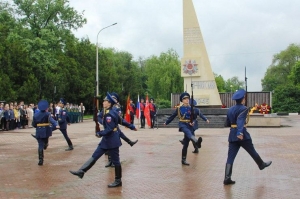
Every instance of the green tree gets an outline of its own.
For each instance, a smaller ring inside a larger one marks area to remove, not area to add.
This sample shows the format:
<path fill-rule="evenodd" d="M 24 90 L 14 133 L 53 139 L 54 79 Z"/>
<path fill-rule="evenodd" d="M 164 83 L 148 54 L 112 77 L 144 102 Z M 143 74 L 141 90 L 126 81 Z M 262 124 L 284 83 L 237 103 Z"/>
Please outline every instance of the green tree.
<path fill-rule="evenodd" d="M 275 54 L 273 58 L 272 63 L 268 68 L 266 72 L 264 77 L 261 82 L 262 84 L 262 90 L 265 91 L 271 91 L 275 90 L 277 86 L 289 84 L 289 80 L 288 76 L 290 75 L 292 68 L 300 59 L 300 45 L 292 44 L 290 45 L 289 45 L 287 49 L 277 54 Z"/>
<path fill-rule="evenodd" d="M 243 88 L 244 88 L 244 81 L 240 81 L 237 76 L 235 76 L 229 79 L 225 82 L 225 91 L 228 92 L 235 92 L 235 91 L 240 89 Z"/>
<path fill-rule="evenodd" d="M 273 95 L 273 107 L 272 107 L 274 112 L 286 112 L 295 113 L 300 112 L 300 85 L 297 85 L 290 84 L 286 85 L 281 85 L 276 88 Z"/>
<path fill-rule="evenodd" d="M 214 74 L 214 75 L 218 91 L 219 92 L 223 92 L 227 91 L 225 89 L 225 81 L 223 77 L 222 76 L 215 73 Z"/>
<path fill-rule="evenodd" d="M 183 86 L 183 79 L 180 72 L 181 66 L 178 54 L 174 50 L 170 49 L 165 53 L 161 53 L 158 57 L 154 55 L 145 60 L 145 72 L 147 75 L 147 80 L 146 82 L 148 90 L 147 91 L 149 95 L 157 99 L 161 99 L 170 100 L 170 93 L 177 93 L 182 92 Z"/>

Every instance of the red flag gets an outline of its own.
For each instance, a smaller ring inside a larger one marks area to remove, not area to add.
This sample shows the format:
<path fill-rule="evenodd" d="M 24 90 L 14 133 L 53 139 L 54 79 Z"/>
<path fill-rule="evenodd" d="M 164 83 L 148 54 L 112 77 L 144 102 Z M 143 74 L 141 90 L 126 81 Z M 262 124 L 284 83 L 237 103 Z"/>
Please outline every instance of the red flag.
<path fill-rule="evenodd" d="M 146 96 L 146 105 L 144 111 L 144 113 L 148 126 L 151 127 L 150 110 L 149 108 L 149 104 L 148 93 Z"/>
<path fill-rule="evenodd" d="M 130 122 L 130 95 L 128 95 L 126 107 L 125 119 L 129 124 Z"/>

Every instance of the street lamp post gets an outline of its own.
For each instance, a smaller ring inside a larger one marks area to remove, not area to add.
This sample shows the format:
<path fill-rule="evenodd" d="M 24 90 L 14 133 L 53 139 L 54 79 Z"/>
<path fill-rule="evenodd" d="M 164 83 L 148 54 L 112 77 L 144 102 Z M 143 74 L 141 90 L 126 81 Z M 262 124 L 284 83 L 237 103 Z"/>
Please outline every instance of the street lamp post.
<path fill-rule="evenodd" d="M 113 23 L 115 24 L 112 24 L 103 28 L 98 32 L 97 36 L 96 51 L 96 96 L 100 95 L 99 94 L 99 86 L 98 71 L 98 39 L 99 33 L 103 30 L 112 26 L 116 25 L 118 23 Z"/>

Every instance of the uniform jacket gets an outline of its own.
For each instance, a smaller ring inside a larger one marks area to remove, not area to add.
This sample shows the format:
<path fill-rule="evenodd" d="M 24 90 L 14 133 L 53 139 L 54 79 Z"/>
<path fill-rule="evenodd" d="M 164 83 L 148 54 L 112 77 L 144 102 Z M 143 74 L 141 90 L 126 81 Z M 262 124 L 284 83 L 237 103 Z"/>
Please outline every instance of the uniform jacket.
<path fill-rule="evenodd" d="M 249 114 L 249 111 L 247 107 L 242 104 L 237 104 L 234 106 L 230 107 L 227 113 L 226 126 L 229 127 L 230 127 L 230 131 L 228 139 L 229 142 L 241 141 L 236 137 L 242 133 L 243 133 L 243 140 L 251 139 L 251 137 L 247 130 L 245 126 L 248 114 Z M 232 125 L 236 125 L 238 127 L 232 127 Z"/>
<path fill-rule="evenodd" d="M 156 113 L 156 105 L 153 103 L 149 103 L 150 116 L 153 117 Z"/>
<path fill-rule="evenodd" d="M 119 119 L 119 121 L 118 119 L 120 125 L 130 128 L 131 130 L 135 129 L 135 126 L 133 124 L 129 123 L 121 117 L 122 112 L 121 111 L 120 107 L 118 106 L 113 106 L 112 110 L 113 110 L 118 113 Z M 98 117 L 98 121 L 102 126 L 103 124 L 103 110 L 99 113 Z"/>
<path fill-rule="evenodd" d="M 45 111 L 41 111 L 37 113 L 36 113 L 33 118 L 32 126 L 36 128 L 36 138 L 46 138 L 52 136 L 52 127 L 56 127 L 58 125 L 56 121 L 51 117 L 51 113 Z M 38 126 L 38 124 L 48 124 L 46 123 L 50 124 L 47 126 Z"/>
<path fill-rule="evenodd" d="M 60 129 L 67 129 L 67 124 L 70 123 L 70 120 L 67 113 L 66 109 L 62 108 L 64 109 L 59 109 L 58 120 L 58 124 L 59 122 Z"/>
<path fill-rule="evenodd" d="M 179 119 L 179 131 L 181 131 L 181 129 L 185 127 L 191 129 L 192 131 L 193 127 L 190 125 L 191 111 L 191 106 L 182 106 L 184 105 L 177 107 L 175 111 L 173 113 L 167 120 L 165 123 L 167 126 L 177 115 Z"/>
<path fill-rule="evenodd" d="M 101 148 L 106 149 L 111 149 L 120 147 L 122 144 L 120 138 L 120 133 L 118 127 L 119 121 L 120 123 L 120 118 L 117 112 L 111 109 L 111 108 L 105 110 L 105 114 L 103 111 L 103 118 L 102 122 L 103 124 L 104 130 L 96 133 L 101 136 L 102 136 L 102 139 L 99 144 Z"/>
<path fill-rule="evenodd" d="M 195 108 L 194 106 L 194 122 L 193 129 L 196 130 L 199 128 L 197 117 L 199 116 L 203 121 L 207 121 L 207 119 L 201 112 L 199 108 Z"/>

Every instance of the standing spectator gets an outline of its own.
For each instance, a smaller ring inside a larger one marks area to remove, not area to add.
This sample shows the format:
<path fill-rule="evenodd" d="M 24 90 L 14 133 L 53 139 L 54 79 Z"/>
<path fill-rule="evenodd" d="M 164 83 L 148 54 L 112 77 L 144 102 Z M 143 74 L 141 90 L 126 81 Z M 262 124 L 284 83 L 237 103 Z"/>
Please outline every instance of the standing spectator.
<path fill-rule="evenodd" d="M 6 131 L 9 131 L 10 129 L 10 125 L 11 115 L 10 117 L 11 112 L 9 108 L 9 104 L 5 104 L 4 111 L 4 119 L 5 117 L 4 123 L 4 127 Z"/>
<path fill-rule="evenodd" d="M 79 109 L 80 116 L 79 123 L 80 121 L 83 122 L 83 118 L 85 110 L 85 107 L 81 101 L 79 108 Z"/>
<path fill-rule="evenodd" d="M 4 104 L 2 102 L 0 105 L 0 130 L 4 130 L 4 119 L 5 121 L 4 114 L 4 106 L 3 108 Z"/>
<path fill-rule="evenodd" d="M 156 113 L 156 105 L 154 103 L 154 99 L 152 98 L 150 98 L 149 108 L 150 112 L 151 126 L 151 128 L 154 128 Z"/>
<path fill-rule="evenodd" d="M 14 110 L 15 120 L 16 128 L 19 129 L 21 128 L 21 116 L 20 105 L 16 105 L 15 107 L 14 105 Z"/>
<path fill-rule="evenodd" d="M 130 108 L 129 106 L 130 114 L 130 123 L 133 124 L 134 124 L 134 119 L 135 109 L 135 105 L 132 100 L 131 98 L 130 100 Z"/>
<path fill-rule="evenodd" d="M 14 130 L 16 127 L 15 116 L 14 111 L 14 107 L 13 103 L 11 103 L 9 111 L 10 112 L 9 116 L 10 115 L 9 121 L 10 119 L 9 124 L 9 128 L 10 130 Z"/>
<path fill-rule="evenodd" d="M 31 128 L 32 128 L 33 114 L 33 112 L 32 105 L 30 104 L 27 109 L 27 113 L 28 123 L 28 127 Z"/>
<path fill-rule="evenodd" d="M 28 106 L 24 105 L 20 105 L 19 111 L 20 113 L 20 122 L 23 129 L 25 129 L 27 122 L 27 112 L 26 107 Z"/>
<path fill-rule="evenodd" d="M 145 107 L 145 103 L 143 98 L 141 98 L 140 103 L 140 110 L 141 114 L 140 118 L 141 124 L 141 128 L 145 128 L 145 117 L 144 113 Z"/>
<path fill-rule="evenodd" d="M 58 116 L 60 111 L 60 108 L 58 104 L 55 105 L 56 109 L 55 107 L 56 120 L 58 120 Z"/>

